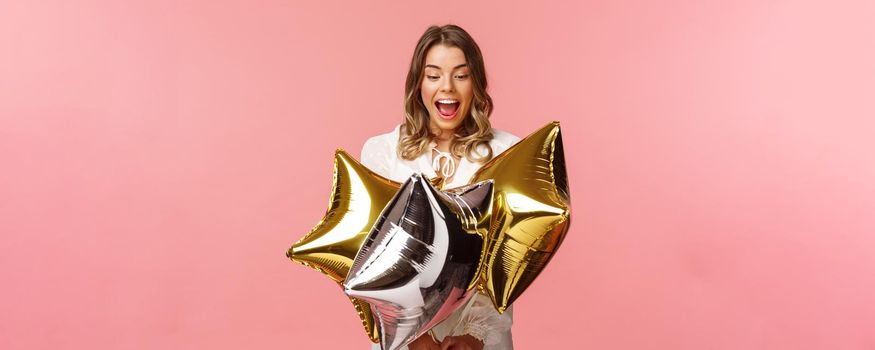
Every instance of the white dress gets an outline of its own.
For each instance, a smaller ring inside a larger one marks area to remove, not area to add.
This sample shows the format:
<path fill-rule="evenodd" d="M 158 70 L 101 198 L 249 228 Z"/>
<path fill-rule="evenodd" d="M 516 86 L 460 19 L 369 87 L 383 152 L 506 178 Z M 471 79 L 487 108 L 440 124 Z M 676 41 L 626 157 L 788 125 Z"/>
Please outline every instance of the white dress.
<path fill-rule="evenodd" d="M 495 310 L 489 297 L 477 291 L 466 305 L 450 315 L 447 319 L 435 326 L 432 330 L 438 341 L 449 335 L 456 336 L 468 334 L 484 341 L 484 350 L 504 350 L 513 349 L 511 330 L 513 307 L 509 306 L 504 313 L 500 314 Z M 360 157 L 362 164 L 378 174 L 397 182 L 404 182 L 413 174 L 419 172 L 430 178 L 436 177 L 437 173 L 432 167 L 432 152 L 428 151 L 414 160 L 403 160 L 397 153 L 400 125 L 390 132 L 372 137 L 365 142 Z M 483 163 L 472 163 L 463 157 L 457 167 L 452 181 L 444 185 L 444 188 L 452 188 L 466 185 L 474 173 L 481 167 Z M 493 151 L 493 156 L 498 155 L 520 140 L 520 138 L 504 131 L 492 128 L 494 139 L 488 142 Z M 479 154 L 485 154 L 485 145 L 478 149 Z M 372 344 L 372 349 L 379 350 L 380 344 Z M 402 350 L 408 350 L 405 346 Z"/>

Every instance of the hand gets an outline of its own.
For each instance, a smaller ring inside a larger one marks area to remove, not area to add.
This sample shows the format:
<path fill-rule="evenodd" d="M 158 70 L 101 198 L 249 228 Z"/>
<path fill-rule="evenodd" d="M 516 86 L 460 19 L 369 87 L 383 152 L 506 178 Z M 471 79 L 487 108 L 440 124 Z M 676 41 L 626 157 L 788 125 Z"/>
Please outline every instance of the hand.
<path fill-rule="evenodd" d="M 460 336 L 448 336 L 443 339 L 440 345 L 440 350 L 483 350 L 484 345 L 481 341 L 474 337 L 468 334 Z"/>
<path fill-rule="evenodd" d="M 421 336 L 409 344 L 407 346 L 409 350 L 441 350 L 441 344 L 436 342 L 431 336 L 430 334 L 426 333 Z"/>

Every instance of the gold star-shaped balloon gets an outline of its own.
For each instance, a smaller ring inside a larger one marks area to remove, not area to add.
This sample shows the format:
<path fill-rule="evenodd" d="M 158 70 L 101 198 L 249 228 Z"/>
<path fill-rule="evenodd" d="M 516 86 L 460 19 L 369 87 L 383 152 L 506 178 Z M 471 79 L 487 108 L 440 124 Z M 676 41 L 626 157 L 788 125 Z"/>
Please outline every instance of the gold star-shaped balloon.
<path fill-rule="evenodd" d="M 287 256 L 293 260 L 315 269 L 324 274 L 339 284 L 345 279 L 355 257 L 372 227 L 386 205 L 399 189 L 400 184 L 385 178 L 369 170 L 344 151 L 339 148 L 335 154 L 333 185 L 327 212 L 320 222 L 315 227 L 288 250 Z M 374 342 L 379 342 L 379 332 L 370 307 L 366 302 L 350 297 L 358 313 L 369 337 Z"/>
<path fill-rule="evenodd" d="M 499 312 L 504 312 L 533 281 L 544 268 L 558 248 L 569 227 L 570 218 L 568 185 L 559 122 L 554 121 L 519 142 L 484 165 L 472 176 L 471 183 L 490 179 L 494 180 L 494 198 L 492 223 L 489 229 L 487 247 L 487 259 L 481 271 L 481 287 L 486 290 Z"/>

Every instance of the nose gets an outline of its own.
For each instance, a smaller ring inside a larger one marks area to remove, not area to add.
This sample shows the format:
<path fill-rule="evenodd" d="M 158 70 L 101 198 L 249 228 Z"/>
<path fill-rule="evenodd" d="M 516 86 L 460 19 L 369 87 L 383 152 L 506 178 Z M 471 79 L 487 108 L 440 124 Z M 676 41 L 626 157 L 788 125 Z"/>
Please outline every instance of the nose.
<path fill-rule="evenodd" d="M 454 89 L 453 83 L 453 79 L 451 78 L 447 78 L 449 79 L 444 79 L 441 84 L 440 89 L 441 92 L 452 92 Z"/>

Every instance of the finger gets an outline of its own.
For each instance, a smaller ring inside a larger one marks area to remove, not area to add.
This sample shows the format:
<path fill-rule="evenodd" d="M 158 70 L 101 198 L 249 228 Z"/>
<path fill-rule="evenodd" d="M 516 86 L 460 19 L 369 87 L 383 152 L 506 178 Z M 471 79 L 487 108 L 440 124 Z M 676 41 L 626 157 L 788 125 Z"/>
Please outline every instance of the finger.
<path fill-rule="evenodd" d="M 440 345 L 441 345 L 441 350 L 447 350 L 451 348 L 455 343 L 456 345 L 456 341 L 455 337 L 449 336 L 443 339 Z"/>

